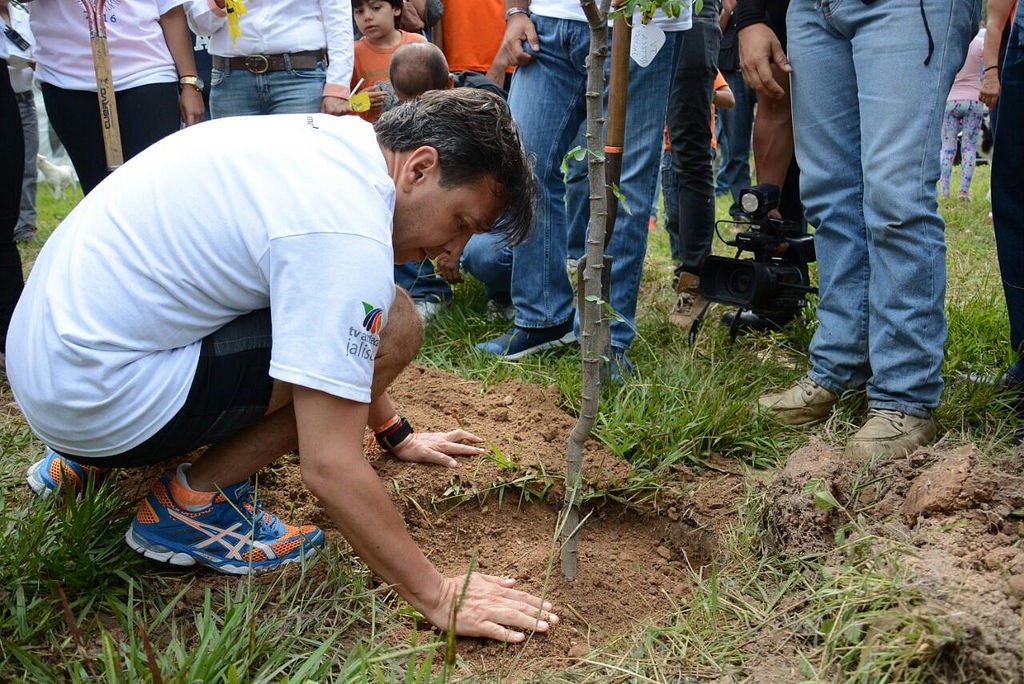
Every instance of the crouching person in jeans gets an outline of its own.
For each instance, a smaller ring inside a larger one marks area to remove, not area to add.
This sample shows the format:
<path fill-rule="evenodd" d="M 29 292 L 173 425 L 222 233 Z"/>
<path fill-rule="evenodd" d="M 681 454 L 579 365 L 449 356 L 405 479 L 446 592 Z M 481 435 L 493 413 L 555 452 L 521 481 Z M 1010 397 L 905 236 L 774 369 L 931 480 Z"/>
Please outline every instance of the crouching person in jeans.
<path fill-rule="evenodd" d="M 309 115 L 228 118 L 186 129 L 147 149 L 98 186 L 66 219 L 42 249 L 14 317 L 8 339 L 8 373 L 13 392 L 34 432 L 50 447 L 44 460 L 30 468 L 29 481 L 38 490 L 78 488 L 105 468 L 142 466 L 176 458 L 208 445 L 204 455 L 153 485 L 126 534 L 129 545 L 148 557 L 178 565 L 203 564 L 232 574 L 267 569 L 301 559 L 324 542 L 318 527 L 288 525 L 262 508 L 247 482 L 261 467 L 298 448 L 303 479 L 361 558 L 435 625 L 444 627 L 465 578 L 444 578 L 419 550 L 362 452 L 364 426 L 373 428 L 383 446 L 403 460 L 453 466 L 454 456 L 480 453 L 469 432 L 415 433 L 397 414 L 385 388 L 417 351 L 421 329 L 411 302 L 392 282 L 393 263 L 460 252 L 472 232 L 499 231 L 513 243 L 523 240 L 532 218 L 533 179 L 517 130 L 503 101 L 480 91 L 433 92 L 382 115 L 375 128 L 358 118 Z M 457 632 L 515 642 L 525 639 L 524 630 L 545 631 L 558 620 L 547 602 L 512 587 L 512 580 L 473 573 L 457 617 Z"/>

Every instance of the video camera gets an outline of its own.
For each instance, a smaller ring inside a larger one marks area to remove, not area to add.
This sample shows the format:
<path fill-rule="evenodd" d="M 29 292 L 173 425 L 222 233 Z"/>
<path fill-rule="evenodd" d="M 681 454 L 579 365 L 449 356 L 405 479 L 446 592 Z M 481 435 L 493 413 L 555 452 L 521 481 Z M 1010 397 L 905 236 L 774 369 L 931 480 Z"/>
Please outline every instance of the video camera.
<path fill-rule="evenodd" d="M 735 257 L 708 256 L 703 263 L 700 274 L 701 294 L 708 300 L 738 307 L 740 311 L 733 318 L 734 324 L 730 326 L 730 336 L 735 338 L 742 310 L 750 310 L 755 313 L 796 312 L 804 307 L 806 294 L 818 292 L 809 282 L 808 264 L 815 261 L 813 236 L 805 233 L 799 223 L 772 217 L 769 213 L 778 206 L 780 191 L 776 185 L 763 184 L 740 190 L 739 205 L 750 220 L 750 229 L 737 233 L 732 240 L 722 238 L 720 228 L 726 226 L 747 225 L 737 221 L 716 221 L 716 231 L 724 243 L 737 248 Z M 753 255 L 749 258 L 740 258 L 745 251 Z M 695 325 L 690 339 L 697 334 Z"/>

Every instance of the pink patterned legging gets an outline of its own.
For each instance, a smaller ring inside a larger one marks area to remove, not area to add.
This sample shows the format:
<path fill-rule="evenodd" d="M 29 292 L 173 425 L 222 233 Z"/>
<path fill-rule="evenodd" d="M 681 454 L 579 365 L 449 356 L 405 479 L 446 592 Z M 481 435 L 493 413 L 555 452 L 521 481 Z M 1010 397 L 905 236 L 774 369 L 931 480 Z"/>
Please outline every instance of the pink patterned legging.
<path fill-rule="evenodd" d="M 977 147 L 984 110 L 982 103 L 976 100 L 956 100 L 947 102 L 942 127 L 942 141 L 940 157 L 941 170 L 940 179 L 940 193 L 942 197 L 949 197 L 953 162 L 957 147 L 957 133 L 962 130 L 961 145 L 961 183 L 958 197 L 969 197 L 972 178 L 976 163 Z"/>

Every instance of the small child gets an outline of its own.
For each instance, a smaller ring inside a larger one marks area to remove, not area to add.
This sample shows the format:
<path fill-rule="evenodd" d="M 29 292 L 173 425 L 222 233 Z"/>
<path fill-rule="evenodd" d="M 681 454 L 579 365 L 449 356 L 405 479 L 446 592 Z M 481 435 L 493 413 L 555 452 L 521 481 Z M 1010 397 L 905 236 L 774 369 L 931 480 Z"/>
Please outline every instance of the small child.
<path fill-rule="evenodd" d="M 404 44 L 427 41 L 423 35 L 403 31 L 398 28 L 403 10 L 403 0 L 352 0 L 353 16 L 363 37 L 355 42 L 352 87 L 370 93 L 371 110 L 360 114 L 369 122 L 376 121 L 384 107 L 387 95 L 391 90 L 389 80 L 389 69 L 392 56 L 397 48 Z"/>

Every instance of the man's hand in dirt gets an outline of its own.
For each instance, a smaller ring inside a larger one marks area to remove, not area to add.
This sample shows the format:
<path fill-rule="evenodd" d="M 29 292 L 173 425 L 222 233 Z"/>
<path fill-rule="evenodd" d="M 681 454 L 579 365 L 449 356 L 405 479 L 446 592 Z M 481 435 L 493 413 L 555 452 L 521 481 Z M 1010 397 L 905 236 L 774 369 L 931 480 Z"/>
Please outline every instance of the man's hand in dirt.
<path fill-rule="evenodd" d="M 533 55 L 523 49 L 523 41 L 527 42 L 532 52 L 540 52 L 540 47 L 535 26 L 529 15 L 525 13 L 515 13 L 507 17 L 506 30 L 500 50 L 502 62 L 511 65 L 525 65 L 533 59 Z"/>
<path fill-rule="evenodd" d="M 772 63 L 784 72 L 792 72 L 792 68 L 777 36 L 766 24 L 758 23 L 743 28 L 738 32 L 739 46 L 740 66 L 745 82 L 760 94 L 772 97 L 782 97 L 786 92 L 776 80 L 772 72 Z"/>
<path fill-rule="evenodd" d="M 459 463 L 453 456 L 474 456 L 483 453 L 483 449 L 471 444 L 483 442 L 483 439 L 465 430 L 458 429 L 447 432 L 424 433 L 414 432 L 392 449 L 392 453 L 399 459 L 407 462 L 433 464 L 454 468 L 459 467 Z"/>
<path fill-rule="evenodd" d="M 431 623 L 443 630 L 447 629 L 451 605 L 459 605 L 455 623 L 456 635 L 474 637 L 484 637 L 511 643 L 520 643 L 526 639 L 525 630 L 543 633 L 559 622 L 558 616 L 551 612 L 552 604 L 528 593 L 514 589 L 515 580 L 477 573 L 471 573 L 468 584 L 465 576 L 445 578 L 437 609 L 424 614 Z"/>

